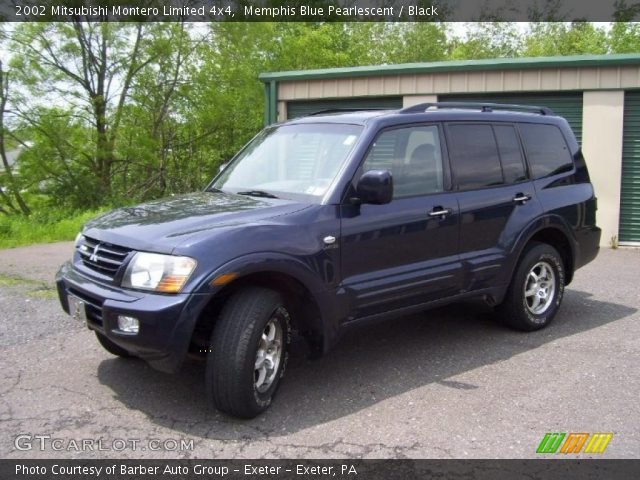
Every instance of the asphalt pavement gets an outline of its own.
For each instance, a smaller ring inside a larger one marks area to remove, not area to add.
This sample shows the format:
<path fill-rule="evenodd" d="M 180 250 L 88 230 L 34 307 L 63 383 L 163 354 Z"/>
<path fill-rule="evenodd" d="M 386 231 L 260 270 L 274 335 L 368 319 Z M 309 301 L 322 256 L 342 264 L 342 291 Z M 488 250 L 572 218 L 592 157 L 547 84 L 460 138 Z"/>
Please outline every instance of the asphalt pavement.
<path fill-rule="evenodd" d="M 339 345 L 326 357 L 312 361 L 294 354 L 273 407 L 257 419 L 244 422 L 218 413 L 207 405 L 204 394 L 202 365 L 189 361 L 176 376 L 158 373 L 141 361 L 115 358 L 101 349 L 92 333 L 63 313 L 53 291 L 53 277 L 58 265 L 71 255 L 70 242 L 0 251 L 0 458 L 536 458 L 536 448 L 546 432 L 609 432 L 614 434 L 604 453 L 581 457 L 635 458 L 640 450 L 640 291 L 639 287 L 640 251 L 631 249 L 603 249 L 596 261 L 576 273 L 574 282 L 567 289 L 560 313 L 546 330 L 526 334 L 509 330 L 493 322 L 490 309 L 477 303 L 466 303 L 362 327 L 346 334 Z"/>

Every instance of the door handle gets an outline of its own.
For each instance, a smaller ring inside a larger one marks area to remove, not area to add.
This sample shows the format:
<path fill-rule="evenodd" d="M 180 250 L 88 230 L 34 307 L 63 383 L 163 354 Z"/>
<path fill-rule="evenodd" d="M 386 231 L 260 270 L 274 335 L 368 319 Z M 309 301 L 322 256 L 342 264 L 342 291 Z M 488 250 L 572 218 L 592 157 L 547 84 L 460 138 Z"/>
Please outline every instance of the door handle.
<path fill-rule="evenodd" d="M 441 219 L 445 219 L 444 218 L 452 213 L 452 209 L 448 208 L 442 208 L 444 207 L 437 206 L 432 209 L 428 214 L 431 217 L 437 217 Z"/>
<path fill-rule="evenodd" d="M 523 204 L 527 202 L 527 201 L 531 199 L 531 195 L 521 193 L 517 193 L 515 197 L 513 199 L 514 202 Z"/>

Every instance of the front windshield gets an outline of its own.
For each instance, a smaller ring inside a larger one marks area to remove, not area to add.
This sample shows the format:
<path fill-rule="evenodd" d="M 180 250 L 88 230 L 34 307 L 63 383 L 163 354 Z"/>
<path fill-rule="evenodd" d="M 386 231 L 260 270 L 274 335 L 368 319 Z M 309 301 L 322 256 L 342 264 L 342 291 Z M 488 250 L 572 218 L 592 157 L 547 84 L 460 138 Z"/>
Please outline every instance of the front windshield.
<path fill-rule="evenodd" d="M 355 143 L 362 130 L 361 126 L 342 124 L 321 124 L 284 125 L 265 129 L 249 144 L 223 172 L 211 187 L 236 193 L 251 192 L 262 192 L 286 197 L 287 193 L 320 197 L 324 195 Z"/>

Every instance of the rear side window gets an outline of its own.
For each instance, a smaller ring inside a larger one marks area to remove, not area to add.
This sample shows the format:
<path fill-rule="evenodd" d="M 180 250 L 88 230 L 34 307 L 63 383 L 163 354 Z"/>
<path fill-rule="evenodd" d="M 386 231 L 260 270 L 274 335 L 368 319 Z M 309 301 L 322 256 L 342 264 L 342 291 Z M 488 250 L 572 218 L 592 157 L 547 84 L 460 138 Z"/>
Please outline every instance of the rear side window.
<path fill-rule="evenodd" d="M 493 126 L 502 165 L 505 182 L 509 184 L 520 182 L 526 179 L 526 173 L 519 141 L 514 127 L 509 125 L 495 125 Z"/>
<path fill-rule="evenodd" d="M 553 125 L 533 124 L 519 124 L 520 131 L 531 170 L 533 178 L 539 178 L 571 170 L 573 166 L 573 162 L 564 138 L 559 128 Z"/>
<path fill-rule="evenodd" d="M 491 126 L 483 124 L 457 124 L 447 126 L 448 142 L 452 170 L 455 182 L 459 190 L 467 190 L 499 185 L 504 183 L 497 144 Z"/>

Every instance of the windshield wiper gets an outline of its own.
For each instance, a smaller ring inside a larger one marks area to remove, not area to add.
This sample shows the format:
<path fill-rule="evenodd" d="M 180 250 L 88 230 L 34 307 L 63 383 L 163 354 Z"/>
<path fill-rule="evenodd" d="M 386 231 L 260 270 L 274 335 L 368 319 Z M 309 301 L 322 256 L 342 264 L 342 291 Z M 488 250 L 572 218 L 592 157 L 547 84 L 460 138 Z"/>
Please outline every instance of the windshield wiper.
<path fill-rule="evenodd" d="M 247 191 L 237 192 L 238 195 L 252 196 L 254 197 L 273 198 L 278 198 L 277 196 L 271 193 L 265 191 L 259 190 L 251 190 Z"/>

